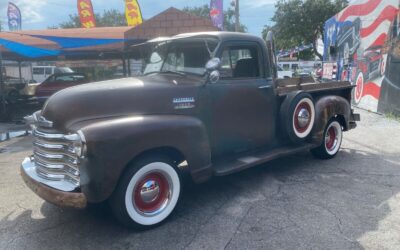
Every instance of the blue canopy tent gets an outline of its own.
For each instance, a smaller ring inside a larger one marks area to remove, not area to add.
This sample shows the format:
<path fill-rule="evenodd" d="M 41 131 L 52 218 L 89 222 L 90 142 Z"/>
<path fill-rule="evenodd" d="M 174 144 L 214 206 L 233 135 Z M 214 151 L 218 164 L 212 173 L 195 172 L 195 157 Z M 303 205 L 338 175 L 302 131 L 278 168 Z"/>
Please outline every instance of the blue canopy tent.
<path fill-rule="evenodd" d="M 4 59 L 11 60 L 22 61 L 41 60 L 58 59 L 61 55 L 65 58 L 69 56 L 71 60 L 90 59 L 100 54 L 109 53 L 113 54 L 112 58 L 122 58 L 125 51 L 125 43 L 128 39 L 91 38 L 69 37 L 50 36 L 40 35 L 33 35 L 25 34 L 22 36 L 34 37 L 42 40 L 46 40 L 54 44 L 56 44 L 57 48 L 51 49 L 43 48 L 38 46 L 34 46 L 14 41 L 10 39 L 0 38 L 0 46 L 2 46 L 8 51 L 3 51 Z M 106 45 L 121 44 L 116 49 L 114 45 L 110 50 L 110 46 Z"/>
<path fill-rule="evenodd" d="M 4 39 L 0 38 L 0 45 L 10 51 L 20 55 L 21 56 L 31 58 L 35 58 L 57 56 L 60 54 L 60 50 L 53 50 L 36 47 L 28 45 L 24 45 L 24 44 Z"/>

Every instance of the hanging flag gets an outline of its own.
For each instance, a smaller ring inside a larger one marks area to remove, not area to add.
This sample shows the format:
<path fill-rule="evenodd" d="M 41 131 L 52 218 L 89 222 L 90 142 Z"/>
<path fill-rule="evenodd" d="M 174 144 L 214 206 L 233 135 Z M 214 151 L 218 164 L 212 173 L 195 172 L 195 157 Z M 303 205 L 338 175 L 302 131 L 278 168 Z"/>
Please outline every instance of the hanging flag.
<path fill-rule="evenodd" d="M 211 0 L 210 7 L 210 16 L 213 23 L 213 24 L 221 30 L 223 30 L 224 17 L 223 8 L 223 0 Z"/>
<path fill-rule="evenodd" d="M 20 9 L 14 4 L 10 2 L 9 1 L 8 7 L 8 11 L 7 11 L 9 30 L 12 31 L 21 30 L 22 26 L 22 18 Z"/>
<path fill-rule="evenodd" d="M 125 13 L 128 26 L 130 26 L 134 27 L 141 24 L 143 22 L 141 10 L 137 0 L 125 0 Z"/>
<path fill-rule="evenodd" d="M 77 0 L 77 3 L 78 11 L 82 27 L 83 28 L 91 28 L 96 27 L 96 22 L 92 4 L 91 1 L 92 0 Z"/>

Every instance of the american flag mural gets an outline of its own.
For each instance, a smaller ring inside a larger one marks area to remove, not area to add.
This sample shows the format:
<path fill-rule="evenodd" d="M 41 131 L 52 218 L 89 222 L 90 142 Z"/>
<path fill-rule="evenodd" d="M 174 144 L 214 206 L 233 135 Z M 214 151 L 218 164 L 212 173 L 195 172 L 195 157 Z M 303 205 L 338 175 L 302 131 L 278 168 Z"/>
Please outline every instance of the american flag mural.
<path fill-rule="evenodd" d="M 350 80 L 355 86 L 353 93 L 353 104 L 366 109 L 377 112 L 389 112 L 385 109 L 396 112 L 396 109 L 400 114 L 400 67 L 400 55 L 395 51 L 400 51 L 399 34 L 399 13 L 400 0 L 356 0 L 350 2 L 349 6 L 330 19 L 325 23 L 324 42 L 324 62 L 329 63 L 334 62 L 337 66 L 338 74 L 336 74 L 337 80 Z M 391 90 L 388 90 L 386 85 L 390 85 Z M 398 68 L 397 74 L 392 73 Z M 391 92 L 388 97 L 387 91 Z"/>

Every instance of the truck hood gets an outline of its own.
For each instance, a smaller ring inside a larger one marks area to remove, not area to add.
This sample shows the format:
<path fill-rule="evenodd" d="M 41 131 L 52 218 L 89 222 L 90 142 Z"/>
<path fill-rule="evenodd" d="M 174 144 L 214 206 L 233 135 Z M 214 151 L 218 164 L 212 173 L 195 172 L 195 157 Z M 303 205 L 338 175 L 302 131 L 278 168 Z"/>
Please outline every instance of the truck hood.
<path fill-rule="evenodd" d="M 79 122 L 96 119 L 104 119 L 129 115 L 164 114 L 179 114 L 191 112 L 195 112 L 196 106 L 193 102 L 187 109 L 182 109 L 176 106 L 184 100 L 196 101 L 198 96 L 198 90 L 202 85 L 202 80 L 200 77 L 186 76 L 179 76 L 171 74 L 159 74 L 157 75 L 147 76 L 135 78 L 128 78 L 85 84 L 65 89 L 51 96 L 44 106 L 42 112 L 42 116 L 48 120 L 53 122 L 53 127 L 60 130 L 68 130 L 69 127 Z"/>

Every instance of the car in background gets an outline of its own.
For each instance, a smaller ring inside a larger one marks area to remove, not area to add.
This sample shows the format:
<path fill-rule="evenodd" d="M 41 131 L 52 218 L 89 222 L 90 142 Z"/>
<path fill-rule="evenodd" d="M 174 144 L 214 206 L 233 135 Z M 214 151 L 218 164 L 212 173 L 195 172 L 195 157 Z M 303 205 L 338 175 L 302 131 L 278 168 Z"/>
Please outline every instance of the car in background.
<path fill-rule="evenodd" d="M 8 103 L 15 103 L 21 98 L 21 94 L 20 92 L 25 88 L 26 84 L 25 80 L 17 78 L 5 76 L 4 78 L 5 98 Z"/>
<path fill-rule="evenodd" d="M 293 72 L 290 70 L 284 70 L 283 68 L 278 65 L 277 66 L 277 73 L 278 79 L 292 78 L 293 76 Z"/>
<path fill-rule="evenodd" d="M 35 95 L 38 101 L 43 102 L 49 98 L 50 96 L 59 91 L 66 88 L 82 84 L 89 83 L 89 80 L 86 74 L 78 73 L 58 73 L 50 76 L 43 82 L 37 86 L 36 90 Z"/>
<path fill-rule="evenodd" d="M 40 83 L 47 79 L 50 76 L 54 74 L 63 73 L 71 73 L 75 72 L 71 69 L 67 67 L 46 66 L 33 66 L 32 69 L 32 79 L 37 82 Z"/>

